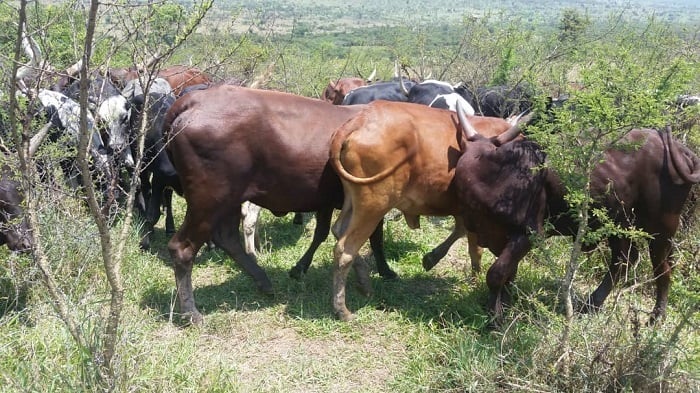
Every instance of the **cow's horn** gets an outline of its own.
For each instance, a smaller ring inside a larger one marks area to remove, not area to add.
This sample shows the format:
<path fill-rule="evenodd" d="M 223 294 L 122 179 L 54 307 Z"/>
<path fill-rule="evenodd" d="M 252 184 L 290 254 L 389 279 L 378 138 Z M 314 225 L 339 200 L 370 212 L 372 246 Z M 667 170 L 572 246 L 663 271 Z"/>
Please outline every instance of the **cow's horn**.
<path fill-rule="evenodd" d="M 403 78 L 401 77 L 399 77 L 399 80 L 400 88 L 403 94 L 408 98 L 409 92 L 403 81 Z"/>
<path fill-rule="evenodd" d="M 376 76 L 376 71 L 377 73 L 376 66 L 370 75 L 366 80 L 368 83 L 372 83 L 374 79 Z"/>
<path fill-rule="evenodd" d="M 44 125 L 40 131 L 31 138 L 29 143 L 28 150 L 28 156 L 31 157 L 35 154 L 41 144 L 47 135 L 53 123 L 49 122 Z"/>
<path fill-rule="evenodd" d="M 466 111 L 461 101 L 457 99 L 456 106 L 456 110 L 460 123 L 465 134 L 468 140 L 469 139 L 473 138 L 478 135 L 478 132 L 469 121 L 467 117 Z"/>
<path fill-rule="evenodd" d="M 501 134 L 497 136 L 495 140 L 497 145 L 501 145 L 511 141 L 519 135 L 521 131 L 521 125 L 529 123 L 533 116 L 532 112 L 527 115 L 522 117 L 519 122 Z"/>

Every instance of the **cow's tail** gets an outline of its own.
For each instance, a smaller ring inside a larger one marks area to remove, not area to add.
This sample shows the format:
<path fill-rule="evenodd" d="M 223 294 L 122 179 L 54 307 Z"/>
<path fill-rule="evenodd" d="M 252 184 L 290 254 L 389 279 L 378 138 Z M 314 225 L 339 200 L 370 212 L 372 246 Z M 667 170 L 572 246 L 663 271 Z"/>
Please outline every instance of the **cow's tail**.
<path fill-rule="evenodd" d="M 665 139 L 666 148 L 671 159 L 671 162 L 674 168 L 682 180 L 687 183 L 694 184 L 700 183 L 700 158 L 687 148 L 677 143 L 672 136 L 670 127 L 667 125 L 665 132 L 662 133 Z"/>
<path fill-rule="evenodd" d="M 330 153 L 330 162 L 338 175 L 342 178 L 353 183 L 363 185 L 378 182 L 386 178 L 393 173 L 402 165 L 406 163 L 416 152 L 415 143 L 413 148 L 409 149 L 408 153 L 397 163 L 372 176 L 364 178 L 353 175 L 346 170 L 343 165 L 341 159 L 342 152 L 345 147 L 345 143 L 349 135 L 356 130 L 356 127 L 347 127 L 353 121 L 351 120 L 336 131 L 331 140 Z"/>

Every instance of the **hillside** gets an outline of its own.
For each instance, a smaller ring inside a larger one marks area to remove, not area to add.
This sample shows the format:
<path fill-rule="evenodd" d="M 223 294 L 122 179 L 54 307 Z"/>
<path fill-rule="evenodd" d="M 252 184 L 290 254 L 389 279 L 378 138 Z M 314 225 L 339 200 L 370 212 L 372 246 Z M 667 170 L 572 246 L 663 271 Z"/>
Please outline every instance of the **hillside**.
<path fill-rule="evenodd" d="M 296 25 L 315 33 L 342 31 L 358 27 L 441 24 L 458 22 L 466 16 L 473 17 L 494 16 L 508 21 L 519 17 L 525 24 L 553 26 L 558 22 L 562 9 L 573 8 L 587 14 L 594 20 L 604 19 L 612 15 L 622 15 L 624 19 L 644 21 L 653 16 L 661 20 L 682 24 L 700 20 L 700 2 L 689 0 L 674 1 L 666 0 L 596 0 L 584 2 L 565 0 L 556 0 L 545 2 L 534 2 L 523 0 L 482 0 L 470 1 L 438 0 L 407 0 L 400 2 L 385 0 L 362 0 L 351 2 L 336 0 L 294 0 L 290 1 L 274 0 L 224 0 L 217 3 L 212 17 L 216 18 L 229 19 L 232 12 L 241 12 L 237 22 L 241 29 L 285 31 Z"/>

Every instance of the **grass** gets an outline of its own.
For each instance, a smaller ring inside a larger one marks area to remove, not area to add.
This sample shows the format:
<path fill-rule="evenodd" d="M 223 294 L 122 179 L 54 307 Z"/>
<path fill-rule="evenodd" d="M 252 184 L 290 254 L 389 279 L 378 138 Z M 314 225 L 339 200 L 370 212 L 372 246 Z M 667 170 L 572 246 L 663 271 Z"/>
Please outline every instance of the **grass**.
<path fill-rule="evenodd" d="M 576 316 L 572 327 L 567 358 L 560 343 L 564 325 L 557 294 L 569 243 L 564 239 L 549 239 L 544 247 L 530 253 L 520 268 L 514 289 L 516 296 L 503 327 L 492 331 L 484 308 L 488 295 L 483 274 L 472 280 L 465 242 L 460 241 L 432 272 L 422 272 L 421 256 L 445 238 L 452 224 L 451 219 L 422 218 L 422 229 L 411 232 L 402 220 L 386 222 L 385 243 L 390 265 L 402 278 L 391 282 L 372 274 L 373 296 L 366 298 L 348 284 L 348 307 L 358 315 L 350 324 L 334 320 L 330 303 L 333 241 L 329 238 L 318 251 L 308 274 L 300 282 L 289 278 L 288 271 L 309 244 L 314 225 L 310 215 L 303 226 L 293 225 L 290 215 L 278 219 L 264 211 L 260 230 L 261 242 L 259 263 L 267 272 L 276 290 L 273 296 L 260 295 L 253 284 L 220 249 L 202 249 L 193 272 L 196 302 L 206 321 L 201 328 L 183 328 L 177 321 L 174 294 L 174 278 L 166 250 L 167 239 L 160 224 L 151 253 L 139 251 L 135 234 L 130 241 L 123 270 L 126 303 L 121 323 L 114 392 L 378 392 L 631 391 L 700 392 L 700 335 L 697 318 L 699 283 L 697 259 L 682 248 L 678 255 L 668 319 L 654 329 L 644 325 L 654 300 L 650 283 L 617 288 L 600 314 Z M 0 311 L 0 392 L 68 392 L 100 390 L 93 360 L 77 347 L 56 315 L 29 259 L 3 252 L 7 259 L 0 272 L 3 307 Z M 83 331 L 97 347 L 109 294 L 94 243 L 88 240 L 91 226 L 78 212 L 66 222 L 50 209 L 43 214 L 47 223 L 61 220 L 63 227 L 48 227 L 42 231 L 56 274 Z M 599 282 L 602 253 L 594 253 L 583 267 L 575 290 L 584 295 Z M 650 279 L 649 262 L 645 259 L 634 272 L 639 282 Z M 697 231 L 686 234 L 683 241 L 697 244 Z M 183 201 L 178 198 L 177 221 L 182 222 Z M 486 269 L 494 259 L 485 251 Z M 691 325 L 681 324 L 692 315 Z M 363 257 L 373 263 L 366 249 Z"/>

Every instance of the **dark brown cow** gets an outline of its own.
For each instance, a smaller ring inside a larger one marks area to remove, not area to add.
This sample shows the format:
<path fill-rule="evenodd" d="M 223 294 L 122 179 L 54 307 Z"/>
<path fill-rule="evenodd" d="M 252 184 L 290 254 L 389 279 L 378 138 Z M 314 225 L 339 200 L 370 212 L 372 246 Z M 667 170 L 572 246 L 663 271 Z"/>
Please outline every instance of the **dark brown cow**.
<path fill-rule="evenodd" d="M 549 217 L 554 225 L 554 234 L 574 235 L 577 226 L 570 217 L 564 197 L 564 189 L 558 176 L 550 170 L 532 171 L 546 162 L 544 154 L 537 145 L 529 141 L 516 141 L 499 146 L 471 129 L 455 173 L 455 184 L 463 209 L 462 214 L 468 229 L 476 232 L 479 244 L 493 252 L 498 257 L 488 271 L 486 280 L 490 291 L 489 308 L 498 321 L 501 317 L 503 305 L 507 300 L 506 285 L 514 280 L 519 262 L 531 248 L 530 236 L 532 232 L 543 234 L 544 218 Z M 667 303 L 672 266 L 669 260 L 671 253 L 671 239 L 678 227 L 681 213 L 693 185 L 700 182 L 700 158 L 670 136 L 670 128 L 663 132 L 647 129 L 635 129 L 626 134 L 626 141 L 641 144 L 639 149 L 610 150 L 606 152 L 605 160 L 596 166 L 591 176 L 591 193 L 597 206 L 604 208 L 615 222 L 624 228 L 637 227 L 654 236 L 648 242 L 656 285 L 656 302 L 650 318 L 651 323 L 664 316 Z M 601 307 L 616 282 L 625 275 L 628 264 L 635 263 L 639 256 L 636 246 L 629 238 L 611 237 L 607 239 L 612 255 L 609 264 L 609 272 L 588 300 L 584 310 L 595 310 Z"/>
<path fill-rule="evenodd" d="M 0 166 L 0 245 L 6 244 L 10 250 L 17 251 L 26 252 L 30 250 L 32 245 L 32 238 L 28 229 L 28 225 L 21 206 L 24 199 L 19 183 L 13 179 L 14 174 L 8 165 L 2 164 Z M 0 159 L 6 159 L 4 152 L 0 152 Z"/>
<path fill-rule="evenodd" d="M 175 65 L 158 71 L 157 76 L 163 78 L 168 81 L 172 88 L 175 96 L 180 96 L 182 89 L 191 86 L 201 84 L 211 83 L 212 81 L 209 75 L 196 68 L 182 65 Z"/>
<path fill-rule="evenodd" d="M 333 209 L 343 204 L 342 185 L 328 163 L 328 151 L 333 131 L 361 110 L 363 106 L 353 107 L 334 106 L 320 100 L 306 98 L 285 93 L 252 89 L 227 85 L 221 85 L 189 93 L 176 101 L 166 116 L 164 128 L 169 134 L 168 153 L 179 175 L 187 207 L 184 223 L 168 244 L 173 261 L 181 313 L 190 316 L 192 323 L 202 322 L 202 316 L 195 306 L 191 280 L 193 260 L 203 243 L 210 240 L 223 249 L 252 277 L 262 292 L 272 292 L 270 280 L 253 258 L 242 249 L 239 237 L 241 203 L 248 200 L 279 215 L 294 211 L 317 211 L 317 224 L 311 246 L 290 274 L 307 270 L 317 246 L 328 236 Z M 383 276 L 394 276 L 383 257 L 381 225 L 375 225 L 377 229 L 371 243 L 379 272 Z"/>
<path fill-rule="evenodd" d="M 460 212 L 457 196 L 452 185 L 454 169 L 461 154 L 460 140 L 462 133 L 456 114 L 450 111 L 432 108 L 421 105 L 383 101 L 374 101 L 360 113 L 337 130 L 331 142 L 330 154 L 332 166 L 340 176 L 345 194 L 343 209 L 333 229 L 338 239 L 334 252 L 335 269 L 333 280 L 333 305 L 336 315 L 342 320 L 350 320 L 352 316 L 345 303 L 345 290 L 347 274 L 351 266 L 355 266 L 361 286 L 369 293 L 369 282 L 361 263 L 353 261 L 358 251 L 387 212 L 393 208 L 401 209 L 410 228 L 418 228 L 420 215 L 443 216 L 458 216 Z M 511 124 L 501 118 L 471 117 L 474 126 L 487 135 L 497 135 L 510 128 Z"/>
<path fill-rule="evenodd" d="M 325 89 L 321 97 L 322 100 L 337 105 L 341 105 L 347 93 L 354 89 L 368 84 L 367 80 L 355 77 L 349 77 L 347 78 L 341 78 L 336 81 L 331 80 Z"/>

